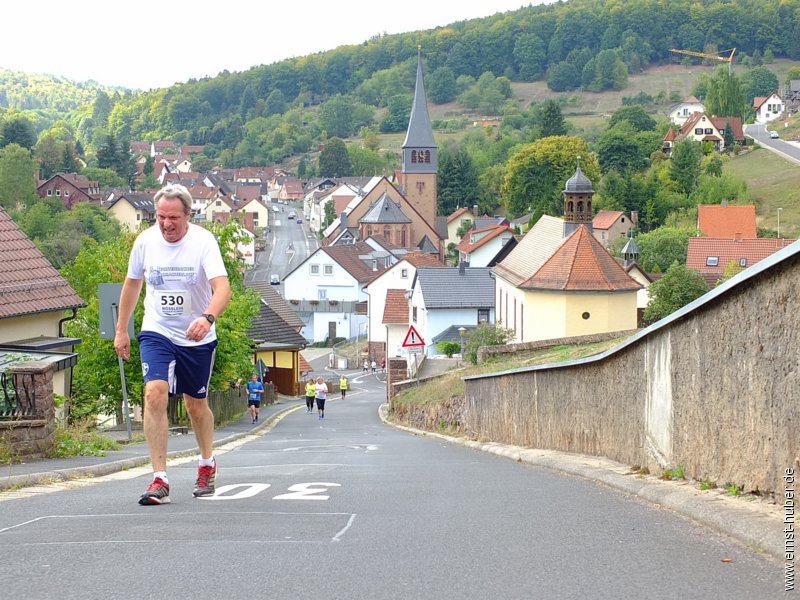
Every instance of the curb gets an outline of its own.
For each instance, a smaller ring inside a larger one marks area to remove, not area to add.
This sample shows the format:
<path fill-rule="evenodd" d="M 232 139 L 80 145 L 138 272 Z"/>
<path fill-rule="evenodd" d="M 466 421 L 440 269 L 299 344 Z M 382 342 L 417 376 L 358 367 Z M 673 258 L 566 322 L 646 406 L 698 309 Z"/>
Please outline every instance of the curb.
<path fill-rule="evenodd" d="M 14 489 L 67 481 L 85 476 L 98 477 L 141 466 L 151 463 L 148 455 L 86 466 L 4 477 L 0 481 L 0 492 Z M 262 424 L 246 432 L 236 433 L 214 441 L 212 446 L 216 448 L 250 435 L 263 435 L 267 433 L 290 412 L 299 409 L 298 405 L 284 408 L 273 415 Z M 196 454 L 199 450 L 196 445 L 191 448 L 182 450 L 175 450 L 167 453 L 167 460 Z"/>
<path fill-rule="evenodd" d="M 707 491 L 701 491 L 684 482 L 664 481 L 652 476 L 633 475 L 629 467 L 605 458 L 550 450 L 534 449 L 492 442 L 484 443 L 417 429 L 395 423 L 388 419 L 389 404 L 382 404 L 379 408 L 379 416 L 384 423 L 398 429 L 417 435 L 438 439 L 513 460 L 588 479 L 640 498 L 659 507 L 665 508 L 704 525 L 719 533 L 734 538 L 756 553 L 764 553 L 782 561 L 785 552 L 782 517 L 770 507 L 751 504 Z"/>

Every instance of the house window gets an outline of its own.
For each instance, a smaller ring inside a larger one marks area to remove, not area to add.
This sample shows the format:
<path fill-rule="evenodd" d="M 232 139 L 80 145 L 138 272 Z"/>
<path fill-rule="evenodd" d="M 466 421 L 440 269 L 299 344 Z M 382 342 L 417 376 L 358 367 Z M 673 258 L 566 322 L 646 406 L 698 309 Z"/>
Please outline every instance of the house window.
<path fill-rule="evenodd" d="M 489 309 L 478 309 L 478 323 L 484 322 L 488 323 L 489 319 Z"/>
<path fill-rule="evenodd" d="M 319 288 L 318 291 L 318 300 L 326 300 L 327 298 L 327 290 L 323 288 Z"/>
<path fill-rule="evenodd" d="M 588 312 L 583 312 L 582 315 L 582 319 L 587 320 L 590 318 L 590 313 Z"/>
<path fill-rule="evenodd" d="M 412 319 L 414 323 L 417 323 L 417 307 L 415 306 L 413 307 L 412 308 Z"/>
<path fill-rule="evenodd" d="M 333 265 L 329 264 L 325 264 L 323 268 L 324 268 L 324 275 L 328 276 L 332 276 L 333 274 Z"/>
<path fill-rule="evenodd" d="M 747 259 L 745 258 L 740 258 L 739 262 L 739 266 L 744 268 L 745 267 L 747 266 Z"/>
<path fill-rule="evenodd" d="M 416 163 L 417 161 L 417 152 L 416 150 L 412 150 L 411 153 L 411 163 Z"/>
<path fill-rule="evenodd" d="M 140 221 L 141 219 L 141 214 L 137 213 L 136 218 L 137 216 L 137 221 Z"/>
<path fill-rule="evenodd" d="M 707 135 L 712 135 L 713 133 L 713 129 L 709 128 L 706 128 L 704 132 Z"/>
<path fill-rule="evenodd" d="M 401 278 L 406 279 L 408 278 L 408 269 L 401 269 L 401 274 L 400 272 Z"/>
<path fill-rule="evenodd" d="M 310 274 L 313 275 L 319 275 L 320 271 L 319 264 L 311 264 L 310 267 Z"/>
<path fill-rule="evenodd" d="M 56 196 L 60 197 L 61 195 L 61 191 L 62 190 L 58 189 L 56 191 Z"/>
<path fill-rule="evenodd" d="M 696 128 L 695 131 L 695 135 L 703 135 L 703 128 Z"/>
<path fill-rule="evenodd" d="M 215 202 L 215 206 L 217 207 L 221 207 L 221 203 L 222 204 L 220 200 L 218 200 Z"/>
<path fill-rule="evenodd" d="M 718 260 L 719 262 L 718 256 L 708 256 L 706 260 L 706 265 L 709 266 L 718 266 Z"/>
<path fill-rule="evenodd" d="M 65 198 L 67 196 L 69 196 L 69 190 L 65 190 L 64 193 Z"/>
<path fill-rule="evenodd" d="M 47 196 L 51 196 L 53 195 L 53 191 L 52 189 L 48 189 L 47 192 Z"/>

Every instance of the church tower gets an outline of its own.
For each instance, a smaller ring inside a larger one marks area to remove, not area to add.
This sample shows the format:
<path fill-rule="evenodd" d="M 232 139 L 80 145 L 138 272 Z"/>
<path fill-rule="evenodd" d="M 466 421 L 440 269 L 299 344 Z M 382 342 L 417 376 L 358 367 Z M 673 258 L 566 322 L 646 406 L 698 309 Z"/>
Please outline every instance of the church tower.
<path fill-rule="evenodd" d="M 564 237 L 568 237 L 582 224 L 592 231 L 593 212 L 592 207 L 592 198 L 594 193 L 591 182 L 583 173 L 580 167 L 580 157 L 577 157 L 577 169 L 574 174 L 567 182 L 563 191 Z"/>
<path fill-rule="evenodd" d="M 406 137 L 402 147 L 403 156 L 402 165 L 402 177 L 405 196 L 431 227 L 435 227 L 437 208 L 437 189 L 438 149 L 435 142 L 427 108 L 427 101 L 423 81 L 421 55 L 418 55 L 415 93 Z"/>

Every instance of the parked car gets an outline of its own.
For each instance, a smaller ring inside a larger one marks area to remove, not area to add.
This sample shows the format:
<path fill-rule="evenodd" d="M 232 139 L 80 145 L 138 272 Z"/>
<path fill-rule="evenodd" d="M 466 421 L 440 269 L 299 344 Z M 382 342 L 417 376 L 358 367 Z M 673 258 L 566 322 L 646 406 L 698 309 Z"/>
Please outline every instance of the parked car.
<path fill-rule="evenodd" d="M 288 216 L 289 219 L 295 219 L 296 217 L 296 213 L 293 211 L 289 213 Z"/>
<path fill-rule="evenodd" d="M 770 138 L 773 139 L 778 139 L 779 137 L 779 133 L 776 131 L 770 131 L 769 134 Z"/>
<path fill-rule="evenodd" d="M 271 274 L 270 284 L 273 285 L 278 285 L 280 284 L 280 280 L 278 275 L 274 274 L 272 276 Z"/>
<path fill-rule="evenodd" d="M 301 218 L 297 218 L 296 221 L 297 224 L 302 224 L 302 222 L 303 222 Z"/>

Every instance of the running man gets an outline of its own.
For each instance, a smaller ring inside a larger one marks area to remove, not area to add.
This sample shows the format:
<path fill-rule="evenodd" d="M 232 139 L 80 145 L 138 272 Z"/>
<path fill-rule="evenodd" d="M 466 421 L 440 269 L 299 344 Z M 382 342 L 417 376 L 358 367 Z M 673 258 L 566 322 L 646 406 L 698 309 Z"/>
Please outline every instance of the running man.
<path fill-rule="evenodd" d="M 247 383 L 248 395 L 248 409 L 251 414 L 253 424 L 257 423 L 259 418 L 259 412 L 261 399 L 264 392 L 264 386 L 258 379 L 257 375 L 253 374 L 250 381 Z"/>
<path fill-rule="evenodd" d="M 157 227 L 148 228 L 138 235 L 130 255 L 127 274 L 122 288 L 114 347 L 117 354 L 125 360 L 130 359 L 130 342 L 127 325 L 137 303 L 145 280 L 144 317 L 138 338 L 144 379 L 144 431 L 153 468 L 153 480 L 139 500 L 140 505 L 156 505 L 169 503 L 169 481 L 166 473 L 168 437 L 167 403 L 169 393 L 182 394 L 200 450 L 198 473 L 193 494 L 197 497 L 214 494 L 217 469 L 213 453 L 214 416 L 208 404 L 207 398 L 217 341 L 214 323 L 229 303 L 232 291 L 216 238 L 208 230 L 190 223 L 192 199 L 187 189 L 180 185 L 168 185 L 157 192 L 154 198 Z"/>
<path fill-rule="evenodd" d="M 346 376 L 342 375 L 339 382 L 341 395 L 341 399 L 344 400 L 346 396 L 346 394 L 348 387 L 348 380 Z"/>

